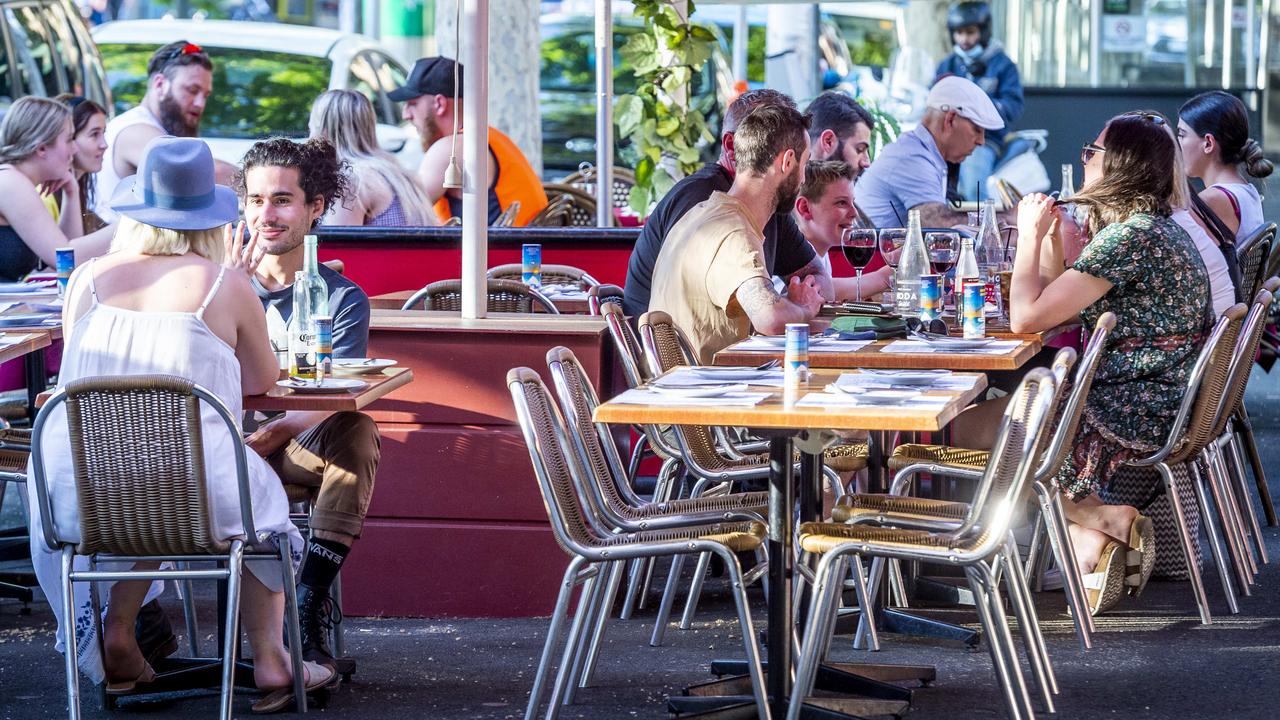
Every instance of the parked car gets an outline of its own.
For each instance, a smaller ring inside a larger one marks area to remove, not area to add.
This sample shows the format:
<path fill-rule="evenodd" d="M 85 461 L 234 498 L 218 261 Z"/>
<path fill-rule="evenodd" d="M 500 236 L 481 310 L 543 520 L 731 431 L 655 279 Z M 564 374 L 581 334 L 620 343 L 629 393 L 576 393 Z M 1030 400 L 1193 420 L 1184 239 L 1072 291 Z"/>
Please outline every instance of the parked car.
<path fill-rule="evenodd" d="M 595 163 L 596 136 L 595 67 L 594 21 L 589 15 L 547 14 L 540 17 L 541 43 L 540 103 L 542 126 L 544 177 L 553 178 L 577 170 L 581 162 Z M 705 69 L 692 80 L 694 104 L 707 115 L 711 133 L 718 135 L 721 115 L 733 92 L 732 74 L 725 58 L 723 37 L 715 26 L 709 26 L 722 39 Z M 641 28 L 639 21 L 627 16 L 614 16 L 614 96 L 634 92 L 636 84 L 631 68 L 616 52 Z M 718 145 L 710 143 L 704 152 L 709 160 L 718 155 Z"/>
<path fill-rule="evenodd" d="M 396 155 L 404 166 L 415 170 L 423 153 L 414 128 L 402 120 L 400 107 L 386 95 L 405 81 L 404 67 L 376 42 L 364 36 L 325 29 L 278 24 L 208 20 L 162 20 L 115 21 L 94 28 L 93 37 L 100 51 L 117 112 L 137 105 L 146 91 L 148 60 L 158 46 L 183 38 L 206 49 L 214 61 L 214 93 L 201 122 L 200 136 L 207 141 L 215 157 L 236 164 L 254 141 L 270 136 L 307 137 L 307 122 L 314 99 L 328 89 L 354 89 L 369 97 L 378 118 L 377 134 L 380 146 Z"/>
<path fill-rule="evenodd" d="M 87 27 L 72 0 L 0 0 L 0 9 L 4 16 L 4 22 L 0 22 L 0 55 L 0 110 L 6 108 L 16 99 L 26 95 L 50 97 L 66 92 L 85 96 L 106 107 L 110 107 L 110 97 L 105 72 Z"/>

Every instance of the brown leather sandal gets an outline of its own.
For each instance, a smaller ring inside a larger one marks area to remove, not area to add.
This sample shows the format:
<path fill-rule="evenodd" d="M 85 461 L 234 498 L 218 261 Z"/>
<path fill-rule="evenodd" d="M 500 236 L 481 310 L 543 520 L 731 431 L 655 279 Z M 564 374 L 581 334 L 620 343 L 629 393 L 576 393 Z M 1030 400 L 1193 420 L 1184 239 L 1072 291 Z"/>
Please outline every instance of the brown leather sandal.
<path fill-rule="evenodd" d="M 251 711 L 255 714 L 269 714 L 283 711 L 294 705 L 294 690 L 292 684 L 288 686 L 274 689 L 263 689 L 263 696 L 251 706 Z M 336 671 L 328 667 L 309 661 L 304 661 L 303 665 L 307 680 L 304 686 L 305 692 L 310 693 L 336 684 L 338 680 L 338 675 Z"/>

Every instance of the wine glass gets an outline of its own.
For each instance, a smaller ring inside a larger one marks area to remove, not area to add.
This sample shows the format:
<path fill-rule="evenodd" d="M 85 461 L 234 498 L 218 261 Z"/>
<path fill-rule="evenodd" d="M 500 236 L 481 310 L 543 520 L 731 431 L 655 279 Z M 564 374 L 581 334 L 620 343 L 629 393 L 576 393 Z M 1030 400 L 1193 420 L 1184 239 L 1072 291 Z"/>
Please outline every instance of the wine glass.
<path fill-rule="evenodd" d="M 879 246 L 881 254 L 887 264 L 896 270 L 906 238 L 906 228 L 884 228 L 879 231 Z"/>
<path fill-rule="evenodd" d="M 925 243 L 933 273 L 942 276 L 942 281 L 945 287 L 945 277 L 957 260 L 959 241 L 959 233 L 952 231 L 936 231 L 925 234 Z"/>
<path fill-rule="evenodd" d="M 865 267 L 872 260 L 877 248 L 877 231 L 873 229 L 855 228 L 849 228 L 842 233 L 842 249 L 847 260 L 854 267 L 856 274 L 857 300 L 862 300 L 860 280 Z"/>

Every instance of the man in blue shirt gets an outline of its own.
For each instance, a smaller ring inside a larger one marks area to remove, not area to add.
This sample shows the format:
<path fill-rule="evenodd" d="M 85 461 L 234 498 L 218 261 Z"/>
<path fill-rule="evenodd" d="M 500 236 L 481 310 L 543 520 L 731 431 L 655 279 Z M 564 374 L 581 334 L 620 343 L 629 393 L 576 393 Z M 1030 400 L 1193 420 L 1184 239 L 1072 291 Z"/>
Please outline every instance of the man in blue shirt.
<path fill-rule="evenodd" d="M 984 143 L 985 131 L 1003 129 L 1004 123 L 989 97 L 973 82 L 955 76 L 942 79 L 931 89 L 926 102 L 927 109 L 919 125 L 883 149 L 858 182 L 857 188 L 860 207 L 876 227 L 906 227 L 908 211 L 919 208 L 923 227 L 948 227 L 966 222 L 965 214 L 954 211 L 946 203 L 947 163 L 959 163 Z"/>
<path fill-rule="evenodd" d="M 987 2 L 959 2 L 953 4 L 948 14 L 948 27 L 954 43 L 953 51 L 937 68 L 936 77 L 958 76 L 974 82 L 990 97 L 1006 127 L 988 133 L 984 144 L 976 149 L 960 166 L 958 190 L 966 200 L 978 200 L 979 183 L 984 183 L 992 173 L 1003 151 L 1006 131 L 1021 115 L 1024 105 L 1023 90 L 1016 65 L 1003 50 L 1002 44 L 991 37 L 991 10 Z M 986 196 L 985 187 L 981 194 Z"/>

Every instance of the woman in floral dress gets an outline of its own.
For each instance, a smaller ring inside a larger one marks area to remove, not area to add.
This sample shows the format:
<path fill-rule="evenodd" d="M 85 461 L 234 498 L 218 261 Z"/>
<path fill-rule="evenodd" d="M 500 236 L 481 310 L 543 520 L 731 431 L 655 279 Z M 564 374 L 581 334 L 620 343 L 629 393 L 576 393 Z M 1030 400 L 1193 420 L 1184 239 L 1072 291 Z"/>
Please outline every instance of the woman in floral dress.
<path fill-rule="evenodd" d="M 1114 117 L 1093 142 L 1083 147 L 1084 187 L 1071 201 L 1087 212 L 1084 231 L 1093 238 L 1073 265 L 1062 270 L 1060 235 L 1055 229 L 1061 218 L 1053 199 L 1039 194 L 1025 197 L 1018 209 L 1018 250 L 1011 291 L 1011 325 L 1014 332 L 1034 332 L 1051 328 L 1079 315 L 1088 328 L 1108 310 L 1117 316 L 1117 324 L 1106 344 L 1075 441 L 1058 479 L 1059 488 L 1073 501 L 1065 504 L 1079 566 L 1103 611 L 1123 593 L 1126 549 L 1153 553 L 1151 523 L 1130 506 L 1102 504 L 1097 492 L 1126 461 L 1151 454 L 1162 445 L 1176 415 L 1191 368 L 1213 322 L 1207 272 L 1192 239 L 1169 217 L 1173 208 L 1181 207 L 1185 185 L 1177 143 L 1168 122 L 1157 113 L 1135 112 Z M 1151 568 L 1153 555 L 1142 560 L 1142 577 L 1128 579 L 1131 591 L 1140 590 Z"/>

